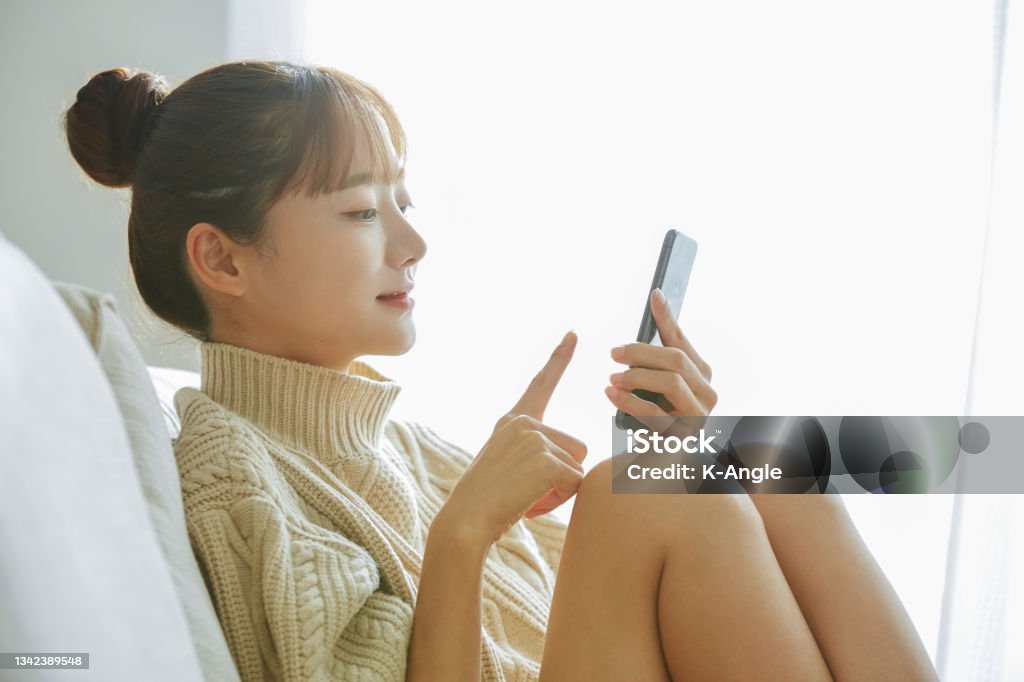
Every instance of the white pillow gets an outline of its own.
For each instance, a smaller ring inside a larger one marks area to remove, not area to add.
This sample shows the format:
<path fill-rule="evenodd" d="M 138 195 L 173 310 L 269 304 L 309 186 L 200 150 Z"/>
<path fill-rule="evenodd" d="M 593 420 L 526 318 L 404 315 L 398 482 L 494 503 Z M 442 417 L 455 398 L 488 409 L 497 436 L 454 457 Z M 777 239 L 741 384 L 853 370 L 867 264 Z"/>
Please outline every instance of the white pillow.
<path fill-rule="evenodd" d="M 183 608 L 158 538 L 136 469 L 126 425 L 118 400 L 82 328 L 42 273 L 19 249 L 0 237 L 0 509 L 0 651 L 90 653 L 88 679 L 196 682 L 205 679 Z M 60 679 L 80 677 L 66 671 L 33 671 L 32 679 Z"/>
<path fill-rule="evenodd" d="M 169 437 L 165 430 L 166 422 L 147 368 L 133 338 L 121 320 L 113 297 L 76 284 L 53 282 L 54 287 L 77 320 L 90 343 L 113 390 L 126 427 L 134 461 L 150 516 L 192 634 L 192 638 L 205 678 L 228 682 L 239 678 L 188 537 L 177 468 Z"/>
<path fill-rule="evenodd" d="M 174 403 L 174 396 L 181 387 L 192 387 L 198 389 L 200 385 L 200 376 L 198 372 L 171 368 L 148 366 L 148 371 L 153 382 L 171 441 L 176 440 L 180 432 L 180 421 Z"/>

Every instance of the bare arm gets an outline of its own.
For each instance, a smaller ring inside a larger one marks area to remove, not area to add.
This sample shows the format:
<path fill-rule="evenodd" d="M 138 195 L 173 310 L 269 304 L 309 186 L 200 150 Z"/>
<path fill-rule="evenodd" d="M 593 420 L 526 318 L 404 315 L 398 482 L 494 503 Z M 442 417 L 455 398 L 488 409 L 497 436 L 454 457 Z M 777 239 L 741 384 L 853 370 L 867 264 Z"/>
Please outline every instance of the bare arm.
<path fill-rule="evenodd" d="M 480 676 L 482 571 L 490 544 L 478 533 L 471 533 L 450 520 L 443 507 L 432 524 L 428 534 L 413 621 L 407 676 L 409 682 L 451 681 L 456 682 L 479 682 Z"/>
<path fill-rule="evenodd" d="M 586 444 L 541 422 L 546 405 L 573 352 L 576 336 L 570 331 L 555 350 L 542 370 L 536 375 L 512 410 L 498 420 L 491 436 L 460 477 L 429 528 L 410 638 L 406 679 L 415 682 L 480 682 L 482 577 L 486 556 L 492 544 L 523 518 L 546 513 L 574 495 L 584 474 L 581 462 L 586 454 Z"/>

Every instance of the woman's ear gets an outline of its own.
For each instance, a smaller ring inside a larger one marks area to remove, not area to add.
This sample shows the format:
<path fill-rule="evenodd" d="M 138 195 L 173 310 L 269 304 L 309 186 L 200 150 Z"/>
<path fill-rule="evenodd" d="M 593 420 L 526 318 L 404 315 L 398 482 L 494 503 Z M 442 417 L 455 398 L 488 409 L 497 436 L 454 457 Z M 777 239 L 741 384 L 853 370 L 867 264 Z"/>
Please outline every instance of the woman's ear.
<path fill-rule="evenodd" d="M 245 293 L 246 287 L 243 246 L 235 242 L 213 224 L 204 222 L 193 225 L 186 236 L 186 252 L 189 263 L 196 278 L 212 290 L 231 296 L 240 296 Z"/>

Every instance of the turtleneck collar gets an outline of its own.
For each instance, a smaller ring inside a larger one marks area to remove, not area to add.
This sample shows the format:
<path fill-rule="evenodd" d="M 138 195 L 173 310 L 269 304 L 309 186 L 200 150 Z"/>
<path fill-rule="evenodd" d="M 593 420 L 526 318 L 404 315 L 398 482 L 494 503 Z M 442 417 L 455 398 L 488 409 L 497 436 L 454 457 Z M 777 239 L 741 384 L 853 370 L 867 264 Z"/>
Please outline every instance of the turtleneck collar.
<path fill-rule="evenodd" d="M 312 450 L 332 464 L 331 459 L 350 453 L 373 451 L 378 447 L 391 407 L 401 391 L 401 386 L 363 362 L 353 361 L 346 372 L 262 353 L 225 343 L 205 342 L 201 344 L 201 391 L 228 409 L 245 418 L 265 432 L 284 443 L 303 450 Z"/>

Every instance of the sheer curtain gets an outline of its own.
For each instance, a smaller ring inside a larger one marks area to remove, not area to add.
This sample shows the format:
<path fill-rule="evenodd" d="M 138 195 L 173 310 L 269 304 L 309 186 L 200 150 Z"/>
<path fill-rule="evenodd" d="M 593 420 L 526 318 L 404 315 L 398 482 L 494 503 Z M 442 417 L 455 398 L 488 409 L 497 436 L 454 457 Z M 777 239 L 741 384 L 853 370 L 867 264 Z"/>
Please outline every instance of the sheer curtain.
<path fill-rule="evenodd" d="M 1021 316 L 1024 276 L 1021 259 L 1024 254 L 1024 27 L 1020 1 L 996 0 L 994 18 L 991 184 L 982 276 L 978 292 L 977 315 L 965 415 L 1024 415 L 1024 394 L 1020 391 L 1024 376 L 1024 327 Z M 939 668 L 944 680 L 1024 680 L 1024 561 L 1024 495 L 958 495 L 954 508 L 939 645 Z"/>
<path fill-rule="evenodd" d="M 671 226 L 693 236 L 700 245 L 680 324 L 715 372 L 719 414 L 962 414 L 970 376 L 976 397 L 988 392 L 977 379 L 985 364 L 981 317 L 1011 322 L 1010 308 L 980 317 L 977 302 L 990 194 L 993 6 L 974 0 L 866 0 L 854 4 L 798 0 L 677 3 L 643 0 L 623 5 L 527 0 L 511 6 L 460 1 L 359 3 L 303 0 L 287 19 L 249 19 L 229 57 L 291 58 L 334 65 L 374 84 L 394 104 L 409 136 L 408 185 L 417 208 L 410 215 L 430 246 L 417 274 L 417 345 L 403 357 L 370 359 L 405 386 L 395 414 L 424 421 L 476 452 L 498 416 L 512 405 L 563 332 L 574 327 L 581 337 L 577 352 L 548 410 L 547 421 L 585 439 L 591 452 L 585 467 L 610 455 L 611 407 L 602 393 L 608 374 L 618 369 L 607 350 L 634 337 L 662 234 Z M 967 503 L 959 515 L 960 533 L 949 536 L 954 496 L 862 496 L 846 497 L 852 516 L 899 594 L 936 662 L 947 567 L 957 583 L 969 573 L 947 560 L 970 536 Z M 963 650 L 967 622 L 947 598 L 946 652 Z M 555 512 L 568 518 L 571 503 Z"/>

